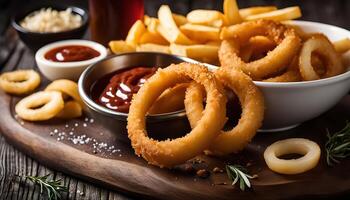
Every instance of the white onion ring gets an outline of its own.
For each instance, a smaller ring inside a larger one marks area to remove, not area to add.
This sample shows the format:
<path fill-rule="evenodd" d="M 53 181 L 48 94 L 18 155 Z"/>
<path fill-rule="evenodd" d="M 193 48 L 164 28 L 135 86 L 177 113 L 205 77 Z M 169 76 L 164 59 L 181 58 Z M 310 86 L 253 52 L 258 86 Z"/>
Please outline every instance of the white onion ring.
<path fill-rule="evenodd" d="M 16 104 L 15 109 L 16 112 L 20 118 L 30 121 L 41 121 L 50 119 L 56 116 L 64 107 L 64 102 L 61 93 L 56 91 L 40 91 L 24 98 Z"/>
<path fill-rule="evenodd" d="M 27 94 L 31 92 L 36 88 L 39 86 L 41 80 L 39 74 L 33 70 L 18 70 L 16 71 L 3 73 L 0 77 L 0 87 L 6 92 L 12 94 L 18 95 Z"/>
<path fill-rule="evenodd" d="M 297 174 L 305 172 L 313 168 L 317 165 L 320 158 L 321 150 L 317 143 L 307 139 L 299 138 L 289 138 L 291 139 L 281 140 L 276 142 L 267 147 L 264 153 L 264 158 L 266 163 L 271 170 L 283 174 Z M 280 156 L 288 154 L 292 154 L 293 153 L 304 155 L 301 157 L 296 159 L 292 159 L 288 160 L 277 158 Z"/>

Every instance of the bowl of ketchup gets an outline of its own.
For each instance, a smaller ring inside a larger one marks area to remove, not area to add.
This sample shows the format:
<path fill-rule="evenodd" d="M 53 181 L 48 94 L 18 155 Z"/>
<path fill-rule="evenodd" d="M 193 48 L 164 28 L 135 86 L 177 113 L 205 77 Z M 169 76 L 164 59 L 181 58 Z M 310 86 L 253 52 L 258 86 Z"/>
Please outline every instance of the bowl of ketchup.
<path fill-rule="evenodd" d="M 120 54 L 100 61 L 88 67 L 82 74 L 78 83 L 79 93 L 87 107 L 89 114 L 110 130 L 117 135 L 120 140 L 129 143 L 126 126 L 128 113 L 132 98 L 147 80 L 150 77 L 156 72 L 158 68 L 164 68 L 173 63 L 190 62 L 197 62 L 191 59 L 168 54 L 148 52 L 135 52 L 133 53 Z M 155 139 L 162 140 L 169 138 L 181 137 L 189 131 L 190 127 L 184 109 L 176 110 L 176 109 L 166 113 L 154 114 L 148 114 L 146 117 L 147 129 L 149 136 Z"/>
<path fill-rule="evenodd" d="M 105 47 L 95 42 L 86 40 L 65 40 L 63 41 L 55 42 L 47 45 L 41 48 L 37 51 L 35 55 L 35 59 L 41 72 L 50 80 L 63 79 L 68 79 L 76 81 L 79 79 L 81 73 L 90 65 L 96 62 L 101 60 L 107 56 L 107 51 Z"/>

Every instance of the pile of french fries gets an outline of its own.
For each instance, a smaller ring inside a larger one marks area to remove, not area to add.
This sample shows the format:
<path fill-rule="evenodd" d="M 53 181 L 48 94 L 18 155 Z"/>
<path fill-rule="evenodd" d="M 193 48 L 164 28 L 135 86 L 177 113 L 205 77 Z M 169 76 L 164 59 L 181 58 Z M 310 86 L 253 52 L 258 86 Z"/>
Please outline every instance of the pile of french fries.
<path fill-rule="evenodd" d="M 295 19 L 301 17 L 301 12 L 298 6 L 279 9 L 274 6 L 262 6 L 239 9 L 236 0 L 224 0 L 223 9 L 223 13 L 216 10 L 194 10 L 190 12 L 185 16 L 172 13 L 168 5 L 162 5 L 158 11 L 158 18 L 150 17 L 145 15 L 143 20 L 136 21 L 130 29 L 128 34 L 125 40 L 110 41 L 109 45 L 112 52 L 116 54 L 138 51 L 159 52 L 168 53 L 188 57 L 203 62 L 215 64 L 218 62 L 218 50 L 221 42 L 220 37 L 221 30 L 225 27 L 240 23 L 244 21 L 263 19 L 282 21 Z"/>

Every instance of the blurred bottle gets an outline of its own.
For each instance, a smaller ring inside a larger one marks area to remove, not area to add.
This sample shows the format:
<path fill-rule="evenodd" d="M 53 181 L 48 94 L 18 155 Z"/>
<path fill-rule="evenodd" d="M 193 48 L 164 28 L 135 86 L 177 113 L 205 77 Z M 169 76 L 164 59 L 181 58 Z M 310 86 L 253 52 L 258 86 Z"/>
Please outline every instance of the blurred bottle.
<path fill-rule="evenodd" d="M 91 39 L 104 45 L 107 46 L 109 41 L 114 40 L 123 40 L 126 38 L 128 31 L 135 21 L 142 18 L 144 14 L 144 0 L 89 0 L 90 24 Z"/>

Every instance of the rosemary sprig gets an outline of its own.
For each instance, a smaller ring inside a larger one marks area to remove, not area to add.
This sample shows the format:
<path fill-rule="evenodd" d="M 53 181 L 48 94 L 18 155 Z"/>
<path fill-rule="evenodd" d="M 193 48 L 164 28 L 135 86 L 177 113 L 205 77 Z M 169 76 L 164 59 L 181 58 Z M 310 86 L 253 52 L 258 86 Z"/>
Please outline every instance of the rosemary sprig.
<path fill-rule="evenodd" d="M 46 191 L 48 199 L 49 200 L 58 200 L 62 198 L 61 192 L 67 192 L 68 190 L 69 189 L 65 186 L 61 184 L 61 179 L 57 180 L 48 180 L 48 178 L 50 174 L 48 174 L 44 176 L 25 176 L 24 178 L 29 180 L 35 184 L 39 185 L 40 187 L 40 194 L 43 194 L 44 191 Z M 22 176 L 15 175 L 18 176 L 16 177 L 23 178 Z"/>
<path fill-rule="evenodd" d="M 234 185 L 239 182 L 239 186 L 242 191 L 244 191 L 246 186 L 249 188 L 251 187 L 250 179 L 256 178 L 258 176 L 253 176 L 249 175 L 247 169 L 240 165 L 226 165 L 226 171 L 229 178 L 232 182 L 232 185 Z"/>
<path fill-rule="evenodd" d="M 348 120 L 345 127 L 341 130 L 331 135 L 327 129 L 327 136 L 328 140 L 325 145 L 326 153 L 326 157 L 327 163 L 330 167 L 331 166 L 335 163 L 339 163 L 341 158 L 342 159 L 343 159 L 349 156 L 350 156 L 350 123 Z"/>

